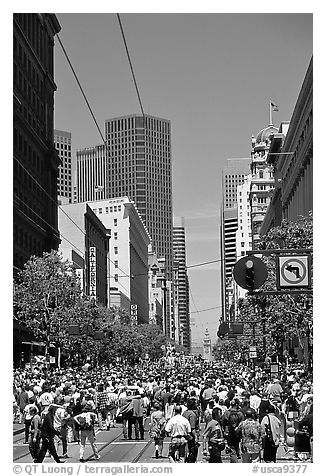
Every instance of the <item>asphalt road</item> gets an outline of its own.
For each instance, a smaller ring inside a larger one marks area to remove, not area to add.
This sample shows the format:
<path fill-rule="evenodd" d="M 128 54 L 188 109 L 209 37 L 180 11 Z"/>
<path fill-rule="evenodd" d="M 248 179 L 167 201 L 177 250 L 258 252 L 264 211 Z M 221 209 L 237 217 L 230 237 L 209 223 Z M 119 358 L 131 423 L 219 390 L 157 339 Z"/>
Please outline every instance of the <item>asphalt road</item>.
<path fill-rule="evenodd" d="M 112 428 L 108 431 L 104 431 L 96 430 L 96 444 L 101 457 L 101 460 L 95 460 L 91 447 L 87 442 L 84 456 L 85 460 L 93 464 L 102 463 L 151 463 L 164 464 L 169 463 L 168 457 L 169 437 L 164 440 L 163 457 L 157 460 L 153 457 L 155 450 L 153 442 L 145 430 L 145 441 L 126 440 L 123 438 L 121 425 L 117 425 L 117 428 Z M 19 463 L 31 463 L 33 462 L 29 452 L 28 445 L 24 445 L 24 436 L 22 433 L 13 437 L 13 461 Z M 68 446 L 68 454 L 69 458 L 61 460 L 67 463 L 79 463 L 79 445 L 71 442 Z M 208 463 L 202 454 L 202 444 L 199 448 L 197 462 L 200 463 Z M 278 459 L 281 460 L 285 452 L 283 446 L 278 449 Z M 54 463 L 53 458 L 46 456 L 43 463 Z M 222 453 L 222 457 L 223 463 L 229 463 L 229 457 Z M 60 445 L 58 449 L 58 455 L 62 456 L 62 446 Z"/>

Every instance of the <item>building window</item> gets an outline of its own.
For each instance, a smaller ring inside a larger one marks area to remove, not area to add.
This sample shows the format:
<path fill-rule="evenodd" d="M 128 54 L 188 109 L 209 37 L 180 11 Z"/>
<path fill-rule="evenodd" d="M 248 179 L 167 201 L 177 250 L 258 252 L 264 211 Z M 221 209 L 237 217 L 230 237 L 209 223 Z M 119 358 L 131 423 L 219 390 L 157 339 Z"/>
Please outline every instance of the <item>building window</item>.
<path fill-rule="evenodd" d="M 115 274 L 114 277 L 115 282 L 118 282 L 118 274 Z"/>
<path fill-rule="evenodd" d="M 118 222 L 118 220 L 116 219 L 114 219 L 114 226 L 117 226 Z"/>
<path fill-rule="evenodd" d="M 102 214 L 102 208 L 99 208 L 99 214 Z"/>
<path fill-rule="evenodd" d="M 108 214 L 109 212 L 109 207 L 105 207 L 105 213 Z"/>
<path fill-rule="evenodd" d="M 118 254 L 118 247 L 114 247 L 114 254 Z"/>
<path fill-rule="evenodd" d="M 114 262 L 115 268 L 118 268 L 118 262 L 116 259 Z"/>
<path fill-rule="evenodd" d="M 116 232 L 114 232 L 114 239 L 117 240 L 118 238 L 118 233 Z"/>

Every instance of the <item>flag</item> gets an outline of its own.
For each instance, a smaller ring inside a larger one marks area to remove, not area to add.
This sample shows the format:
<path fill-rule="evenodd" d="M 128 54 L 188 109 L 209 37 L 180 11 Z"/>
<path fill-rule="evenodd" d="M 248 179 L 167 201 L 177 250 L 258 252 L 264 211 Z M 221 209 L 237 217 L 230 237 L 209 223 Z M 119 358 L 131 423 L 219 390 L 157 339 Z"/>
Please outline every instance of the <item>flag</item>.
<path fill-rule="evenodd" d="M 270 106 L 271 104 L 272 111 L 278 111 L 279 109 L 278 110 L 278 105 L 277 105 L 270 101 Z"/>

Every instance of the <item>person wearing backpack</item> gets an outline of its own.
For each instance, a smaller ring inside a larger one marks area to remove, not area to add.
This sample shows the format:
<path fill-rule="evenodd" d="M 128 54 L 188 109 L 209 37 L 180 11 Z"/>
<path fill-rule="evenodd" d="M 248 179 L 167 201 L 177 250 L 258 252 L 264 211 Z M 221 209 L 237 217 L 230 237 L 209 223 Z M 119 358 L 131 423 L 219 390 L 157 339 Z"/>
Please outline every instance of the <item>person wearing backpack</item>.
<path fill-rule="evenodd" d="M 236 430 L 241 438 L 241 442 L 242 462 L 245 463 L 260 462 L 260 455 L 262 447 L 262 441 L 265 434 L 264 428 L 255 418 L 254 410 L 250 409 L 246 413 L 246 419 L 240 422 L 239 426 Z"/>
<path fill-rule="evenodd" d="M 94 426 L 97 416 L 92 410 L 92 404 L 86 403 L 81 414 L 74 417 L 74 419 L 77 423 L 79 427 L 80 431 L 80 462 L 85 462 L 84 455 L 86 443 L 87 438 L 89 441 L 95 456 L 96 460 L 100 459 L 100 455 L 94 442 L 95 441 L 94 430 Z"/>
<path fill-rule="evenodd" d="M 163 442 L 165 434 L 164 430 L 166 424 L 166 420 L 160 404 L 156 402 L 154 405 L 154 411 L 151 415 L 149 427 L 149 433 L 150 437 L 154 440 L 155 450 L 155 459 L 162 458 L 163 446 Z"/>
<path fill-rule="evenodd" d="M 230 457 L 230 463 L 237 463 L 240 456 L 240 452 L 239 448 L 240 442 L 240 437 L 236 430 L 240 423 L 244 418 L 243 413 L 238 409 L 238 400 L 233 400 L 231 403 L 230 409 L 226 410 L 222 418 L 222 426 L 228 445 L 228 449 Z"/>
<path fill-rule="evenodd" d="M 271 404 L 267 409 L 268 414 L 264 416 L 261 423 L 265 430 L 265 436 L 263 440 L 263 458 L 266 463 L 272 462 L 276 463 L 276 458 L 277 450 L 279 445 L 280 439 L 281 422 L 275 413 L 275 409 Z"/>

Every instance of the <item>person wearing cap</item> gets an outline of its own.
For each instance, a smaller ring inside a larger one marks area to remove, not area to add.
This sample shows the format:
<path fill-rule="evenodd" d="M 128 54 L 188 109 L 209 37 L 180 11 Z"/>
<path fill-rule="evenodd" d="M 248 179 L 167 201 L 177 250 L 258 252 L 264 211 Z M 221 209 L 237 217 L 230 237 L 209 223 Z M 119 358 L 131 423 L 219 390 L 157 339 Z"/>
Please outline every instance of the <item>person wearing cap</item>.
<path fill-rule="evenodd" d="M 90 403 L 86 403 L 83 409 L 81 414 L 74 417 L 74 421 L 75 420 L 79 426 L 80 430 L 80 462 L 85 462 L 84 455 L 86 444 L 86 440 L 88 439 L 94 453 L 95 459 L 100 459 L 99 453 L 95 444 L 94 427 L 95 422 L 97 418 L 96 414 L 92 410 L 92 406 Z"/>

